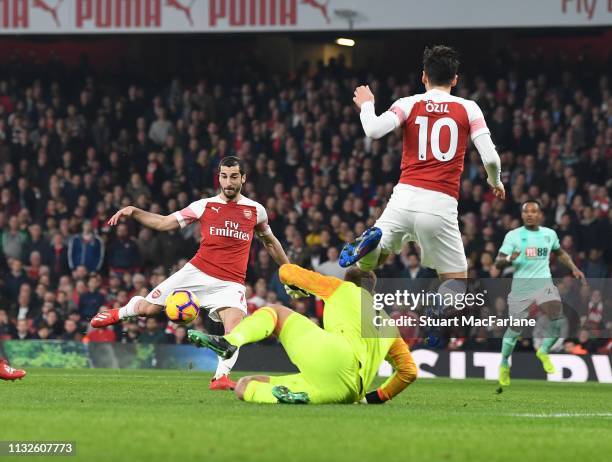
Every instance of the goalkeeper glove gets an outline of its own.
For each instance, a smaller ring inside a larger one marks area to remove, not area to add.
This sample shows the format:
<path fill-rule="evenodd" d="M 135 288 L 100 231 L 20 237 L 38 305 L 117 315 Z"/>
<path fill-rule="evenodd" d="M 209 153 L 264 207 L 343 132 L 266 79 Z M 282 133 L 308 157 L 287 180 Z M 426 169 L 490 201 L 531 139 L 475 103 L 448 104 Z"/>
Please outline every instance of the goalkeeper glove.
<path fill-rule="evenodd" d="M 307 297 L 309 296 L 309 294 L 303 290 L 296 286 L 286 284 L 284 287 L 286 292 L 291 298 L 295 299 Z"/>
<path fill-rule="evenodd" d="M 361 402 L 365 404 L 382 404 L 387 400 L 383 400 L 380 396 L 377 389 L 366 394 L 364 398 Z"/>

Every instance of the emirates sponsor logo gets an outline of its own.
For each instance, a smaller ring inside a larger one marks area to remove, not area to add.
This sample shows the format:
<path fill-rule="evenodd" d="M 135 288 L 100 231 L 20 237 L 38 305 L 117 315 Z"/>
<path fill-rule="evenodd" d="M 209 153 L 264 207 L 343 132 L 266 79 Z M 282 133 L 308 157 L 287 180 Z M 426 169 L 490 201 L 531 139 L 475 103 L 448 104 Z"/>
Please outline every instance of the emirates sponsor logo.
<path fill-rule="evenodd" d="M 240 230 L 239 224 L 235 222 L 229 221 L 225 221 L 223 228 L 214 226 L 210 226 L 209 229 L 210 236 L 214 236 L 225 237 L 245 241 L 250 241 L 250 237 L 249 233 Z"/>

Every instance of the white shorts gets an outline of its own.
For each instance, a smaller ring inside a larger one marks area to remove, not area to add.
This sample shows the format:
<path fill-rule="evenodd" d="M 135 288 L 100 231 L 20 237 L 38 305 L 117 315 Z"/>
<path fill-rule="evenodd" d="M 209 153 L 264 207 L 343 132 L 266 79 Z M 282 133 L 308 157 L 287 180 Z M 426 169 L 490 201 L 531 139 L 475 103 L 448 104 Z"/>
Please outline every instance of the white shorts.
<path fill-rule="evenodd" d="M 229 307 L 241 309 L 246 315 L 247 311 L 245 292 L 245 286 L 239 283 L 221 280 L 206 274 L 188 262 L 184 267 L 162 282 L 147 295 L 146 299 L 150 304 L 165 305 L 166 298 L 176 290 L 189 290 L 196 296 L 200 303 L 202 308 L 208 310 L 209 317 L 214 321 L 222 322 L 217 311 L 220 309 Z"/>
<path fill-rule="evenodd" d="M 532 304 L 540 305 L 547 302 L 553 301 L 557 301 L 561 302 L 561 298 L 557 287 L 552 284 L 550 284 L 538 290 L 528 297 L 524 296 L 513 296 L 511 292 L 508 297 L 508 307 L 509 315 L 517 319 L 526 319 L 529 314 L 529 309 Z"/>
<path fill-rule="evenodd" d="M 414 208 L 422 208 L 423 198 L 414 196 L 422 194 L 435 198 L 435 194 L 445 196 L 444 194 L 412 187 L 401 184 L 402 188 L 396 187 L 385 209 L 375 225 L 381 229 L 383 234 L 380 245 L 383 251 L 399 254 L 406 243 L 415 241 L 421 249 L 421 261 L 424 266 L 434 269 L 440 274 L 467 271 L 467 262 L 464 251 L 463 243 L 459 229 L 456 213 L 449 212 L 449 208 L 446 203 L 439 207 L 437 203 L 430 203 L 430 210 L 443 210 L 440 215 L 422 211 L 415 211 Z"/>

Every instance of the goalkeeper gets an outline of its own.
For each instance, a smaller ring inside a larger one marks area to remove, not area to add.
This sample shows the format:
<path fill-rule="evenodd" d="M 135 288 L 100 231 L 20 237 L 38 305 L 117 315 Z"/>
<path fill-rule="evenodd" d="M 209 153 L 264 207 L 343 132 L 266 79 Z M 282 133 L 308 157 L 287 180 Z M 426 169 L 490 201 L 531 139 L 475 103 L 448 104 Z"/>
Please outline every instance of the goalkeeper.
<path fill-rule="evenodd" d="M 244 401 L 260 403 L 353 403 L 357 402 L 384 403 L 402 391 L 416 379 L 417 369 L 407 345 L 399 336 L 397 328 L 376 329 L 371 321 L 374 315 L 372 295 L 376 281 L 375 273 L 362 271 L 355 267 L 348 269 L 344 280 L 313 272 L 292 264 L 283 264 L 279 271 L 281 282 L 322 298 L 325 304 L 322 329 L 301 314 L 281 305 L 265 306 L 240 322 L 230 334 L 220 337 L 193 330 L 188 331 L 189 340 L 198 346 L 205 346 L 221 356 L 231 356 L 236 349 L 246 344 L 259 341 L 273 334 L 278 336 L 290 359 L 300 372 L 296 374 L 281 376 L 250 376 L 241 378 L 235 390 L 236 396 Z M 395 369 L 394 374 L 376 390 L 366 393 L 374 378 L 383 359 L 387 359 Z M 364 321 L 362 330 L 362 314 Z"/>

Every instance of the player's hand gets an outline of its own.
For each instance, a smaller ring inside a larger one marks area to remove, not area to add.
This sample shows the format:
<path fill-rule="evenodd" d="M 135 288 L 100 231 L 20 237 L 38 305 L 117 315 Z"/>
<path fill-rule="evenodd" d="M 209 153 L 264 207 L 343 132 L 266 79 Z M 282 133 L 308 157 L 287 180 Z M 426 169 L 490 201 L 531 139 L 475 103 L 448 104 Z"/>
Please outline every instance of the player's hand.
<path fill-rule="evenodd" d="M 496 197 L 504 201 L 506 196 L 504 184 L 500 182 L 497 184 L 492 184 L 491 182 L 487 181 L 490 186 L 491 187 L 493 192 Z"/>
<path fill-rule="evenodd" d="M 309 296 L 309 294 L 296 286 L 284 285 L 285 290 L 288 295 L 292 298 L 295 299 L 304 298 Z"/>
<path fill-rule="evenodd" d="M 577 268 L 576 267 L 573 271 L 572 269 L 572 276 L 573 274 L 574 278 L 579 279 L 583 286 L 587 286 L 587 282 L 584 273 Z"/>
<path fill-rule="evenodd" d="M 135 207 L 131 206 L 129 206 L 122 209 L 117 212 L 108 220 L 108 224 L 112 226 L 116 226 L 118 222 L 121 217 L 130 217 L 133 213 L 135 209 Z"/>
<path fill-rule="evenodd" d="M 516 251 L 512 253 L 509 259 L 510 262 L 514 262 L 520 255 L 520 251 Z"/>
<path fill-rule="evenodd" d="M 386 402 L 385 401 L 381 399 L 377 391 L 377 389 L 366 394 L 365 396 L 360 402 L 364 404 L 383 404 Z"/>
<path fill-rule="evenodd" d="M 353 101 L 359 109 L 364 103 L 369 101 L 374 102 L 375 99 L 373 94 L 368 86 L 360 86 L 355 89 Z"/>

